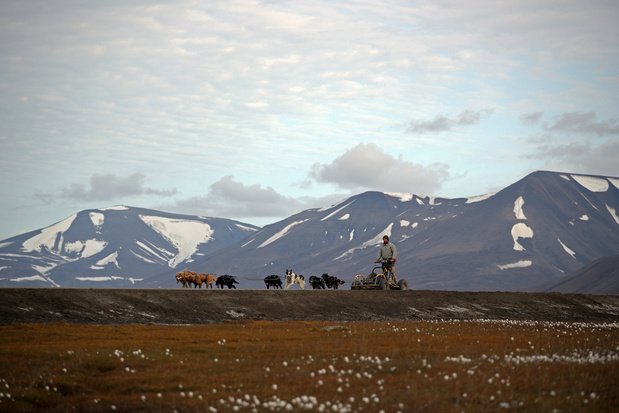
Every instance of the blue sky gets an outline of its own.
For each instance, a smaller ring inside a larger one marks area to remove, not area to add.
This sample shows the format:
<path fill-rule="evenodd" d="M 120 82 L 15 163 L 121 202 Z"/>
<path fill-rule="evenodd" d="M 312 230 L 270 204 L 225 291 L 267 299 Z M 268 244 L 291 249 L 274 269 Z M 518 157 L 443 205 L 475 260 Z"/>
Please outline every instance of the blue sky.
<path fill-rule="evenodd" d="M 496 191 L 539 169 L 619 177 L 619 4 L 615 1 L 360 1 L 343 2 L 217 1 L 104 1 L 59 1 L 2 1 L 0 9 L 0 239 L 47 226 L 80 210 L 122 204 L 200 215 L 231 218 L 261 226 L 305 209 L 328 206 L 350 195 L 368 190 L 403 192 L 449 197 L 471 196 Z"/>

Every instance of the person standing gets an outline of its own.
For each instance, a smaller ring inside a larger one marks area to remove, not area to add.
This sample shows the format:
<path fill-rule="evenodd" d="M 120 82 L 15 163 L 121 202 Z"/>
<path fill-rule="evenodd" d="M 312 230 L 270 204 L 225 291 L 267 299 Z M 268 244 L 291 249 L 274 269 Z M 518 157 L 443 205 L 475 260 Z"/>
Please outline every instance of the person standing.
<path fill-rule="evenodd" d="M 389 236 L 385 235 L 383 237 L 383 243 L 380 247 L 376 263 L 382 263 L 382 269 L 383 273 L 387 275 L 390 271 L 393 283 L 397 283 L 396 272 L 396 268 L 397 250 L 394 244 L 389 241 Z"/>

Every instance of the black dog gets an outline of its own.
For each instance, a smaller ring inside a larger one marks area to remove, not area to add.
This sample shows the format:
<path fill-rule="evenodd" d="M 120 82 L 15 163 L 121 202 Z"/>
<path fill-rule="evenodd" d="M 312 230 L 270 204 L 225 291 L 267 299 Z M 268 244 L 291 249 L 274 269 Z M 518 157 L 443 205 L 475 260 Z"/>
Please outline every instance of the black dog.
<path fill-rule="evenodd" d="M 218 288 L 222 288 L 223 290 L 224 286 L 227 286 L 229 290 L 230 289 L 235 289 L 237 288 L 233 285 L 236 284 L 240 284 L 236 280 L 234 276 L 229 275 L 225 274 L 226 275 L 222 275 L 217 278 L 215 283 L 217 287 Z"/>
<path fill-rule="evenodd" d="M 326 273 L 322 275 L 322 278 L 327 288 L 338 289 L 340 285 L 342 285 L 346 282 L 334 276 L 331 276 Z"/>
<path fill-rule="evenodd" d="M 282 289 L 282 281 L 279 275 L 269 275 L 264 278 L 264 280 L 267 290 L 271 287 L 275 288 L 276 289 Z"/>
<path fill-rule="evenodd" d="M 326 289 L 325 281 L 321 278 L 316 276 L 310 276 L 309 281 L 309 282 L 313 289 Z"/>

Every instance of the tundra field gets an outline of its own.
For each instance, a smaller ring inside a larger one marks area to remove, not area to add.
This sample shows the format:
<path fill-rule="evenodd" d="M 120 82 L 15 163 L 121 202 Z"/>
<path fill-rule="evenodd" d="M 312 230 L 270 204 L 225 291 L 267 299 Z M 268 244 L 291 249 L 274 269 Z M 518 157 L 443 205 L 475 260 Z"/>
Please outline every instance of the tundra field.
<path fill-rule="evenodd" d="M 246 320 L 198 325 L 119 324 L 115 325 L 53 323 L 0 324 L 0 412 L 61 411 L 93 412 L 128 411 L 161 412 L 468 412 L 616 412 L 619 407 L 619 324 L 615 322 L 576 322 L 488 320 L 415 321 L 259 321 Z"/>

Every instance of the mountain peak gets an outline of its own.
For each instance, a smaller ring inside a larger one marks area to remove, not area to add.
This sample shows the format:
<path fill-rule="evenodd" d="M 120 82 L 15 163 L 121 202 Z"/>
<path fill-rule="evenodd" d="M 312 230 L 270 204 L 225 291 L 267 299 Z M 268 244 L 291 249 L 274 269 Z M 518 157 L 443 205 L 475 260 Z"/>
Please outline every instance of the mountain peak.
<path fill-rule="evenodd" d="M 496 193 L 478 197 L 448 199 L 405 193 L 369 191 L 355 195 L 327 208 L 305 210 L 261 228 L 231 220 L 170 213 L 123 205 L 82 211 L 43 229 L 14 237 L 0 244 L 0 285 L 71 286 L 174 287 L 174 273 L 182 267 L 193 271 L 237 275 L 242 288 L 263 288 L 263 276 L 282 273 L 287 267 L 306 276 L 328 273 L 348 282 L 357 274 L 368 274 L 373 265 L 382 236 L 388 234 L 398 250 L 398 275 L 416 289 L 473 290 L 510 290 L 531 291 L 557 282 L 593 260 L 616 254 L 619 244 L 619 178 L 548 171 L 536 171 Z"/>

